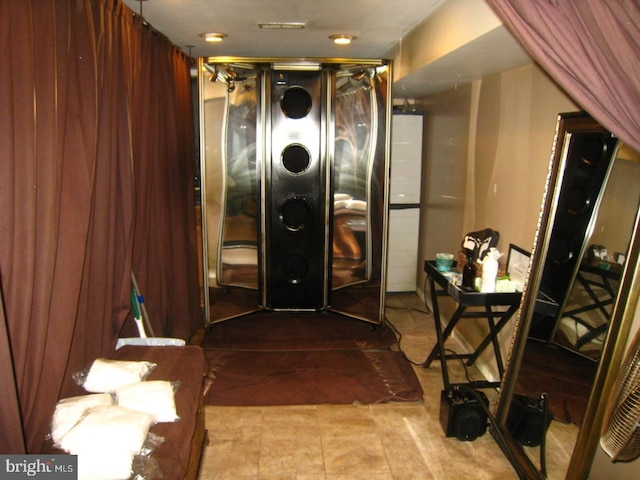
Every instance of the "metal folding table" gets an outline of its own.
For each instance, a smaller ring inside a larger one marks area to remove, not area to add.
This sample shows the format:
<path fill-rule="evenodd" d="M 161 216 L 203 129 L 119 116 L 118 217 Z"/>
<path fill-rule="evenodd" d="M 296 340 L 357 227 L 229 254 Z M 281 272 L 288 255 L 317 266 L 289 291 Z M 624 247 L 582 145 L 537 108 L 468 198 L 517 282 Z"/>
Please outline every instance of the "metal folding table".
<path fill-rule="evenodd" d="M 504 366 L 497 336 L 518 309 L 522 293 L 518 292 L 510 293 L 483 293 L 461 287 L 454 284 L 436 268 L 435 261 L 427 260 L 425 264 L 425 271 L 427 275 L 430 289 L 437 341 L 423 365 L 426 369 L 434 360 L 439 359 L 441 363 L 444 387 L 447 391 L 450 386 L 447 360 L 456 359 L 466 359 L 466 365 L 471 366 L 486 349 L 490 344 L 493 348 L 500 378 L 504 375 Z M 489 331 L 473 353 L 457 354 L 447 354 L 445 344 L 459 321 L 464 318 L 484 318 L 488 321 Z M 439 297 L 450 297 L 456 302 L 457 306 L 444 330 L 438 302 Z M 499 386 L 501 382 L 477 381 L 467 385 L 474 388 L 490 388 Z"/>

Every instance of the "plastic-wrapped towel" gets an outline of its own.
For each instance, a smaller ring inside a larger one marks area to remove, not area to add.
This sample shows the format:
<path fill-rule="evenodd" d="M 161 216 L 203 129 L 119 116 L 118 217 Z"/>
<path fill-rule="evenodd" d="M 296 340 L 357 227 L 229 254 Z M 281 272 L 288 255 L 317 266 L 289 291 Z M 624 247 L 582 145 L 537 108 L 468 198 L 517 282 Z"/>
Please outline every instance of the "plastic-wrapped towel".
<path fill-rule="evenodd" d="M 106 392 L 114 393 L 120 387 L 144 380 L 157 364 L 144 361 L 137 362 L 135 361 L 122 361 L 97 358 L 92 364 L 88 372 L 79 372 L 73 375 L 77 383 L 82 386 L 86 391 L 95 393 Z"/>
<path fill-rule="evenodd" d="M 90 408 L 98 406 L 110 405 L 114 405 L 114 397 L 108 393 L 95 393 L 97 394 L 84 395 L 62 399 L 57 404 L 52 418 L 51 433 L 51 437 L 55 445 L 59 445 L 62 438 L 85 414 Z"/>
<path fill-rule="evenodd" d="M 131 477 L 133 458 L 142 448 L 153 422 L 153 416 L 145 413 L 133 411 L 116 405 L 94 407 L 88 410 L 85 416 L 63 436 L 60 442 L 60 447 L 69 452 L 78 456 L 78 479 L 83 480 L 125 480 Z"/>
<path fill-rule="evenodd" d="M 155 422 L 172 422 L 178 420 L 174 397 L 174 384 L 168 381 L 160 380 L 155 380 L 151 381 L 146 381 L 128 385 L 117 390 L 116 397 L 118 405 L 132 410 L 144 412 L 152 415 Z"/>

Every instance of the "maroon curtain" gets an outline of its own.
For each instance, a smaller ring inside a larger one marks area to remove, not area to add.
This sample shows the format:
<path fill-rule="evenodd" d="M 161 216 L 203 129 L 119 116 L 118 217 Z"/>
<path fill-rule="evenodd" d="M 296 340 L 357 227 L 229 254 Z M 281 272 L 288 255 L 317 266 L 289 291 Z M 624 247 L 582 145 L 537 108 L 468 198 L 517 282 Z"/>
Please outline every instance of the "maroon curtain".
<path fill-rule="evenodd" d="M 486 0 L 529 53 L 579 105 L 624 142 L 640 152 L 640 4 L 635 0 L 581 0 L 577 1 L 553 0 Z"/>
<path fill-rule="evenodd" d="M 0 452 L 7 454 L 22 454 L 26 452 L 22 430 L 19 400 L 17 395 L 16 380 L 13 371 L 13 365 L 4 310 L 4 304 L 2 296 L 2 291 L 0 289 L 0 366 L 3 377 L 3 386 L 0 390 L 0 424 L 3 432 L 0 436 Z"/>
<path fill-rule="evenodd" d="M 133 143 L 135 172 L 136 216 L 134 235 L 133 261 L 134 271 L 156 336 L 188 338 L 202 322 L 200 303 L 196 247 L 196 225 L 194 199 L 194 170 L 195 160 L 193 113 L 189 59 L 172 48 L 170 43 L 154 31 L 142 27 L 144 32 L 140 38 L 143 55 L 138 59 L 140 67 L 139 78 L 134 88 Z M 137 337 L 137 331 L 129 321 L 126 333 Z"/>
<path fill-rule="evenodd" d="M 133 265 L 152 293 L 146 300 L 157 318 L 158 330 L 187 338 L 199 324 L 199 308 L 193 192 L 194 144 L 188 58 L 117 0 L 27 0 L 0 2 L 0 104 L 0 276 L 0 291 L 4 305 L 0 336 L 0 349 L 12 355 L 0 355 L 0 374 L 5 382 L 1 396 L 2 447 L 15 445 L 15 451 L 40 452 L 56 401 L 76 390 L 70 375 L 87 367 L 96 357 L 109 355 L 130 314 L 131 271 Z M 145 263 L 139 246 L 154 244 L 153 254 Z M 150 68 L 164 70 L 158 78 Z M 153 222 L 153 229 L 144 228 L 145 221 Z M 21 416 L 16 419 L 16 398 Z"/>

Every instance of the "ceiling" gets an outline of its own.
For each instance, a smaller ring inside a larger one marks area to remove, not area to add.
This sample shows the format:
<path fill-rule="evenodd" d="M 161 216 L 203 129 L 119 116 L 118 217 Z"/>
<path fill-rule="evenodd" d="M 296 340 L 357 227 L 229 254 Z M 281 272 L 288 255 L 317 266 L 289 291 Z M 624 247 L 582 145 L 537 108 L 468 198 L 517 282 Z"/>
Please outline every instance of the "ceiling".
<path fill-rule="evenodd" d="M 135 12 L 142 16 L 153 28 L 166 36 L 177 46 L 193 57 L 210 56 L 226 56 L 264 58 L 337 58 L 392 59 L 403 37 L 448 0 L 295 0 L 166 0 L 122 0 Z M 506 29 L 502 28 L 476 45 L 466 46 L 448 57 L 402 79 L 403 84 L 394 85 L 394 95 L 401 98 L 417 97 L 477 78 L 523 64 L 530 60 Z M 356 37 L 350 46 L 336 46 L 328 37 L 335 34 L 347 34 Z M 260 29 L 259 24 L 283 24 L 288 22 L 305 24 L 303 29 L 281 28 Z M 202 35 L 210 32 L 225 33 L 226 37 L 222 43 L 207 43 Z"/>

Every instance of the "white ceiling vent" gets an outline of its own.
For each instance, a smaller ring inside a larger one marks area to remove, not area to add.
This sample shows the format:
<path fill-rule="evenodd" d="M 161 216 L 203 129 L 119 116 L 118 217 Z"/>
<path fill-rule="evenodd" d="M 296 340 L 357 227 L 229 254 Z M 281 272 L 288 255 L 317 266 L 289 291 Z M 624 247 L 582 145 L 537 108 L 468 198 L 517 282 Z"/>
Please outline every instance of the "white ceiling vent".
<path fill-rule="evenodd" d="M 263 29 L 280 29 L 278 30 L 287 29 L 303 29 L 306 27 L 306 23 L 302 22 L 266 22 L 264 23 L 258 23 L 258 28 Z"/>

